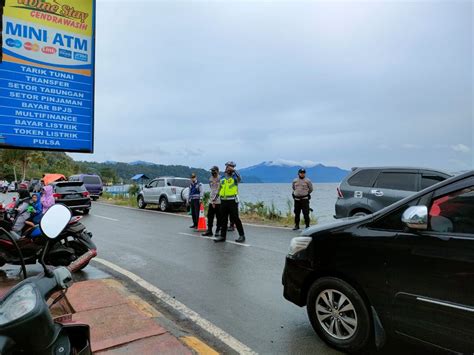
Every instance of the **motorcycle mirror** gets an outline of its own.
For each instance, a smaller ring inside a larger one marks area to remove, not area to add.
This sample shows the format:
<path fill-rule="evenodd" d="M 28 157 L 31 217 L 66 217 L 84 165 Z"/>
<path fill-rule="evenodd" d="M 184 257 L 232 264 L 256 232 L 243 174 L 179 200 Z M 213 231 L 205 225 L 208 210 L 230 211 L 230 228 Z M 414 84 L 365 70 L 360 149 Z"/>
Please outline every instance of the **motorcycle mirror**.
<path fill-rule="evenodd" d="M 60 234 L 68 224 L 72 216 L 70 209 L 64 205 L 60 204 L 55 204 L 47 210 L 47 212 L 43 216 L 40 222 L 40 227 L 43 234 L 49 238 L 53 239 L 60 235 Z"/>

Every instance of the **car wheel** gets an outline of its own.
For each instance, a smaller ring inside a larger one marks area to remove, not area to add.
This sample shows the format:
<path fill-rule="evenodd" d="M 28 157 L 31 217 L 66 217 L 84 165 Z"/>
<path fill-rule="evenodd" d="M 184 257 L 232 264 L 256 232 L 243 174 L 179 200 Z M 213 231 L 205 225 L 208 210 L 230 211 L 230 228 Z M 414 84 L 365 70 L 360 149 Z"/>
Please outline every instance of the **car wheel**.
<path fill-rule="evenodd" d="M 333 347 L 344 352 L 354 353 L 361 350 L 367 346 L 371 333 L 371 323 L 369 313 L 364 301 L 358 292 L 350 285 L 341 279 L 330 277 L 325 277 L 314 282 L 309 291 L 307 301 L 307 312 L 312 325 L 317 334 L 328 344 Z"/>
<path fill-rule="evenodd" d="M 97 201 L 98 199 L 98 197 L 92 197 L 93 202 L 94 201 Z"/>
<path fill-rule="evenodd" d="M 350 216 L 358 217 L 362 217 L 368 215 L 369 213 L 365 211 L 359 211 L 354 213 Z"/>
<path fill-rule="evenodd" d="M 143 209 L 146 207 L 146 204 L 144 200 L 143 196 L 139 196 L 137 201 L 138 205 L 138 208 Z"/>
<path fill-rule="evenodd" d="M 159 207 L 160 211 L 165 212 L 168 208 L 168 201 L 166 197 L 161 197 L 159 203 Z"/>
<path fill-rule="evenodd" d="M 84 209 L 83 212 L 84 215 L 88 215 L 90 213 L 90 209 Z"/>

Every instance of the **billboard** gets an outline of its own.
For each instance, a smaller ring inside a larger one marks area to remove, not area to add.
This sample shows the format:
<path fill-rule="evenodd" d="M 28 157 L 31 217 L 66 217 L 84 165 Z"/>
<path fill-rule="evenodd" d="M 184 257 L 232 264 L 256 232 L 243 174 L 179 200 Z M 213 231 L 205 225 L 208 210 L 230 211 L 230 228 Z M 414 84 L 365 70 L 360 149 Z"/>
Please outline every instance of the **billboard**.
<path fill-rule="evenodd" d="M 53 150 L 75 152 L 93 152 L 94 116 L 94 71 L 95 31 L 95 0 L 6 0 L 3 11 L 2 28 L 2 56 L 0 64 L 0 148 L 19 148 Z"/>

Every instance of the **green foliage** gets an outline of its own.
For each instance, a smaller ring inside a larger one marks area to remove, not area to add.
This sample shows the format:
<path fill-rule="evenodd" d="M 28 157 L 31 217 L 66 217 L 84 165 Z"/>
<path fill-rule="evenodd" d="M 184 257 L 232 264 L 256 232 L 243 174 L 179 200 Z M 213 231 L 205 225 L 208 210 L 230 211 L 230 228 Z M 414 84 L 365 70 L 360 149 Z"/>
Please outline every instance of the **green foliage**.
<path fill-rule="evenodd" d="M 202 202 L 204 206 L 205 214 L 206 216 L 208 211 L 209 206 L 210 196 L 210 192 L 205 192 L 203 196 Z"/>
<path fill-rule="evenodd" d="M 117 176 L 116 172 L 113 168 L 109 167 L 103 167 L 99 169 L 98 175 L 100 175 L 102 179 L 102 181 L 106 184 L 114 184 L 118 182 L 119 180 Z"/>
<path fill-rule="evenodd" d="M 199 180 L 206 181 L 209 177 L 209 172 L 205 170 L 178 165 L 172 165 L 168 166 L 164 165 L 138 164 L 133 165 L 125 163 L 116 163 L 78 162 L 75 161 L 65 153 L 61 152 L 48 152 L 28 150 L 0 149 L 0 157 L 2 161 L 0 168 L 0 179 L 4 178 L 11 181 L 28 180 L 32 178 L 41 178 L 43 174 L 52 173 L 57 173 L 65 175 L 67 177 L 79 173 L 100 175 L 103 181 L 108 184 L 125 183 L 131 182 L 131 177 L 137 174 L 142 173 L 151 178 L 162 176 L 189 177 L 192 172 L 196 173 Z"/>
<path fill-rule="evenodd" d="M 140 190 L 140 188 L 137 184 L 133 183 L 129 188 L 128 192 L 130 196 L 137 196 Z"/>
<path fill-rule="evenodd" d="M 136 196 L 128 195 L 130 196 L 119 195 L 115 195 L 105 192 L 104 192 L 102 196 L 102 199 L 104 199 L 108 202 L 116 205 L 133 207 L 138 208 L 138 206 Z"/>
<path fill-rule="evenodd" d="M 281 213 L 275 206 L 273 202 L 270 207 L 266 206 L 263 201 L 257 201 L 256 203 L 246 202 L 242 202 L 241 213 L 249 215 L 254 215 L 269 220 L 278 221 L 282 219 Z"/>
<path fill-rule="evenodd" d="M 114 183 L 121 182 L 126 183 L 130 183 L 133 176 L 139 174 L 144 174 L 151 179 L 160 176 L 190 177 L 191 173 L 195 173 L 200 181 L 207 181 L 210 175 L 206 170 L 179 165 L 137 164 L 119 163 L 121 162 L 115 163 L 106 162 L 108 163 L 87 162 L 84 161 L 80 162 L 76 162 L 82 173 L 92 173 L 101 175 L 104 170 L 107 174 L 111 170 L 115 172 L 115 179 Z"/>
<path fill-rule="evenodd" d="M 9 180 L 28 180 L 32 178 L 41 178 L 44 173 L 59 173 L 68 176 L 78 172 L 78 167 L 72 158 L 61 152 L 47 152 L 28 150 L 0 149 L 0 157 L 2 161 L 2 165 L 0 169 L 0 177 Z"/>

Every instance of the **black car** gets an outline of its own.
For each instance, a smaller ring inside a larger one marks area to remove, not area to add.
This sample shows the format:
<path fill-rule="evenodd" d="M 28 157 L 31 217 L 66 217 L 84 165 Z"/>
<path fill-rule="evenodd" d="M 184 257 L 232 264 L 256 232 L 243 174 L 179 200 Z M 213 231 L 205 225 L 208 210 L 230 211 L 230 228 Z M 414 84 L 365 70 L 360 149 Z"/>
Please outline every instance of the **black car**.
<path fill-rule="evenodd" d="M 89 192 L 86 189 L 83 182 L 77 182 L 64 181 L 60 182 L 56 182 L 52 183 L 54 193 L 54 197 L 57 203 L 63 204 L 70 208 L 73 211 L 80 211 L 87 215 L 90 211 L 91 205 L 91 200 Z"/>
<path fill-rule="evenodd" d="M 283 275 L 284 298 L 300 306 L 307 306 L 307 312 L 312 325 L 320 337 L 330 345 L 345 352 L 356 352 L 374 344 L 381 349 L 387 336 L 396 335 L 440 349 L 472 354 L 474 350 L 474 170 L 439 183 L 368 216 L 347 218 L 330 225 L 306 229 L 301 236 L 292 240 Z"/>

